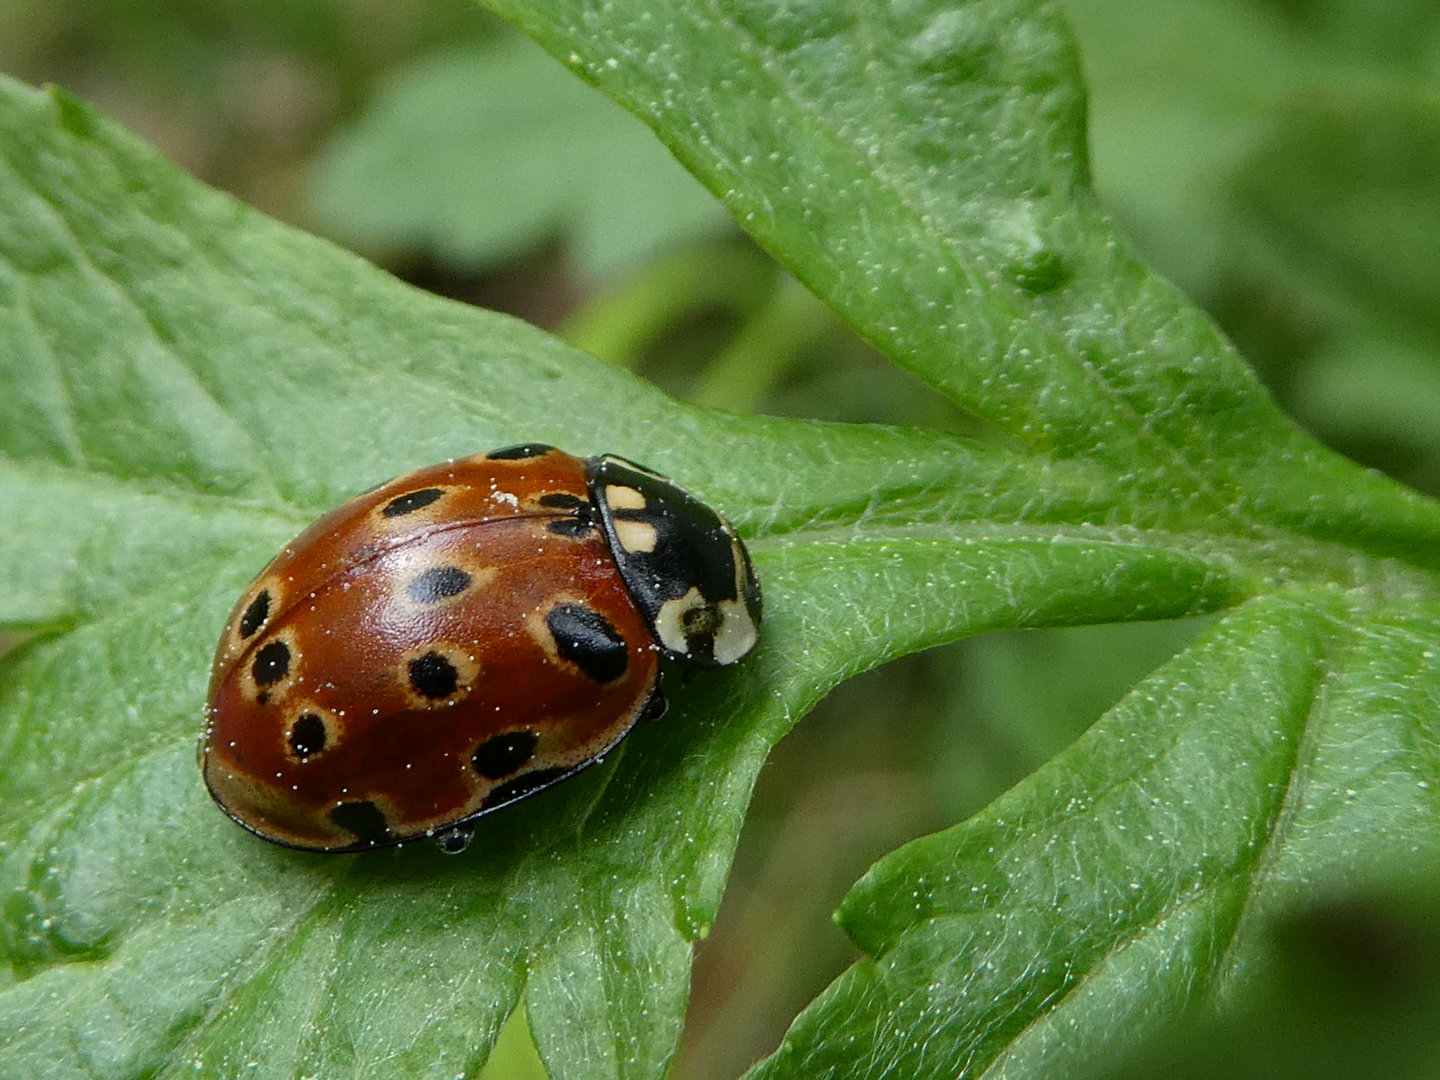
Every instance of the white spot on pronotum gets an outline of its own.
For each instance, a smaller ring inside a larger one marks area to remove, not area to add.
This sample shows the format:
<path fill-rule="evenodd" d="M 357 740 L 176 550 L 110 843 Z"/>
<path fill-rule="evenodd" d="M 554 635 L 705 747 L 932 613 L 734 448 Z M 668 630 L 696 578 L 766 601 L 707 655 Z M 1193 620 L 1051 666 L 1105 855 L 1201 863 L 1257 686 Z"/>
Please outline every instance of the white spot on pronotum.
<path fill-rule="evenodd" d="M 647 504 L 645 497 L 640 491 L 627 485 L 611 484 L 605 487 L 605 499 L 612 510 L 637 510 L 644 509 Z"/>
<path fill-rule="evenodd" d="M 689 650 L 685 630 L 685 616 L 691 611 L 703 606 L 705 601 L 698 588 L 692 586 L 683 596 L 663 602 L 654 619 L 654 630 L 661 643 L 673 653 L 688 654 Z"/>
<path fill-rule="evenodd" d="M 647 522 L 622 519 L 615 519 L 614 524 L 614 532 L 621 546 L 628 552 L 654 553 L 658 542 L 658 535 L 654 526 Z"/>
<path fill-rule="evenodd" d="M 726 665 L 736 662 L 752 649 L 758 637 L 758 625 L 745 603 L 747 581 L 745 572 L 746 562 L 738 540 L 732 535 L 732 563 L 734 575 L 736 599 L 722 601 L 717 605 L 721 620 L 715 634 L 713 654 L 717 664 Z"/>
<path fill-rule="evenodd" d="M 722 666 L 736 662 L 753 648 L 757 638 L 757 628 L 743 602 L 726 600 L 717 605 L 721 618 L 720 624 L 714 636 L 713 656 L 716 662 Z"/>
<path fill-rule="evenodd" d="M 758 627 L 742 599 L 717 601 L 704 621 L 704 630 L 711 638 L 713 659 L 717 665 L 727 665 L 738 661 L 752 649 L 758 637 Z M 682 596 L 665 602 L 657 613 L 654 624 L 655 634 L 664 647 L 673 652 L 688 655 L 690 650 L 686 633 L 687 622 L 691 621 L 691 613 L 711 606 L 695 586 Z M 740 565 L 737 561 L 737 591 L 743 595 Z"/>

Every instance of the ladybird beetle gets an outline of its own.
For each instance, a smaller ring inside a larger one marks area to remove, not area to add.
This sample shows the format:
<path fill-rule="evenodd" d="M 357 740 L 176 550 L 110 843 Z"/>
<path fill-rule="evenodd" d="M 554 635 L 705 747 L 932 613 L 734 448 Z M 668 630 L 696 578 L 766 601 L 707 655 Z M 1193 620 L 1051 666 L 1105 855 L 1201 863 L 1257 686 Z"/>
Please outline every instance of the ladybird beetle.
<path fill-rule="evenodd" d="M 706 668 L 733 664 L 751 651 L 762 611 L 759 590 L 745 546 L 725 519 L 672 482 L 619 456 L 577 458 L 547 445 L 527 444 L 428 467 L 390 481 L 325 515 L 282 550 L 241 596 L 225 625 L 214 663 L 199 763 L 214 801 L 239 825 L 279 845 L 321 852 L 352 852 L 430 835 L 449 854 L 464 850 L 480 817 L 573 775 L 600 760 L 640 719 L 664 712 L 659 683 L 661 657 Z"/>

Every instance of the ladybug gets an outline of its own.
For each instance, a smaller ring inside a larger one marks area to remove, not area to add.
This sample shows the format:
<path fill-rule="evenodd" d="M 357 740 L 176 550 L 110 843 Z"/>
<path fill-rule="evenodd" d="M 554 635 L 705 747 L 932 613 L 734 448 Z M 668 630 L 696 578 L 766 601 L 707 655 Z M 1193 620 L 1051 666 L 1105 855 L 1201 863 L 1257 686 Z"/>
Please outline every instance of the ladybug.
<path fill-rule="evenodd" d="M 321 518 L 282 550 L 242 595 L 226 623 L 215 657 L 199 760 L 208 792 L 235 823 L 283 846 L 319 852 L 352 852 L 429 836 L 448 854 L 465 850 L 480 817 L 559 782 L 601 760 L 638 721 L 665 711 L 659 682 L 661 658 L 705 668 L 734 664 L 749 652 L 756 640 L 762 604 L 746 549 L 727 520 L 666 478 L 617 456 L 578 458 L 546 445 L 526 444 L 423 468 L 360 495 Z"/>

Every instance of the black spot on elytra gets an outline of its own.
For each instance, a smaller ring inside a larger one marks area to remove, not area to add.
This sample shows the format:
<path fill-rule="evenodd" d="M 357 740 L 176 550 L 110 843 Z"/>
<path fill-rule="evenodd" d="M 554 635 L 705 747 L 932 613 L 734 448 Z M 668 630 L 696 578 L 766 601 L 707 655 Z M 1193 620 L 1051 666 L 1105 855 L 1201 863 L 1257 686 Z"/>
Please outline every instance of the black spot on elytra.
<path fill-rule="evenodd" d="M 552 635 L 559 656 L 573 663 L 591 678 L 600 683 L 610 682 L 624 674 L 628 663 L 628 648 L 617 630 L 598 611 L 576 604 L 559 604 L 546 615 L 546 623 Z"/>
<path fill-rule="evenodd" d="M 353 834 L 361 841 L 372 844 L 384 843 L 390 839 L 390 831 L 384 814 L 374 802 L 369 800 L 356 800 L 338 803 L 330 812 L 329 817 L 333 823 Z"/>
<path fill-rule="evenodd" d="M 594 527 L 593 523 L 587 518 L 580 518 L 561 518 L 547 523 L 547 529 L 552 533 L 565 536 L 583 536 L 592 531 Z"/>
<path fill-rule="evenodd" d="M 560 492 L 552 492 L 542 496 L 537 500 L 538 504 L 549 509 L 565 511 L 567 516 L 547 523 L 547 529 L 555 534 L 567 536 L 582 536 L 591 532 L 598 525 L 592 504 L 586 500 L 570 493 Z"/>
<path fill-rule="evenodd" d="M 490 809 L 516 800 L 552 784 L 575 770 L 562 767 L 552 767 L 529 772 L 494 788 L 481 804 L 482 809 Z"/>
<path fill-rule="evenodd" d="M 384 517 L 391 518 L 406 515 L 433 503 L 444 495 L 444 489 L 435 487 L 416 490 L 397 497 L 385 505 L 381 512 Z"/>
<path fill-rule="evenodd" d="M 298 717 L 292 726 L 288 737 L 290 746 L 293 752 L 302 759 L 318 753 L 325 748 L 326 740 L 326 729 L 322 717 L 312 712 L 307 712 Z"/>
<path fill-rule="evenodd" d="M 533 444 L 525 443 L 493 450 L 487 453 L 486 458 L 493 460 L 519 460 L 542 456 L 552 451 L 555 447 L 545 444 Z"/>
<path fill-rule="evenodd" d="M 239 625 L 239 634 L 242 639 L 246 639 L 254 635 L 264 624 L 269 615 L 270 607 L 270 596 L 267 590 L 262 590 L 247 607 L 241 617 Z"/>
<path fill-rule="evenodd" d="M 264 687 L 273 685 L 286 677 L 290 670 L 291 652 L 289 646 L 283 641 L 275 640 L 264 645 L 256 654 L 252 667 L 252 673 L 257 686 Z"/>
<path fill-rule="evenodd" d="M 432 651 L 408 662 L 410 684 L 417 693 L 425 697 L 438 700 L 451 696 L 458 689 L 458 673 L 452 662 L 440 653 Z"/>
<path fill-rule="evenodd" d="M 531 760 L 538 742 L 538 732 L 523 730 L 497 735 L 480 744 L 470 759 L 476 772 L 487 779 L 498 780 L 511 775 Z"/>
<path fill-rule="evenodd" d="M 459 594 L 469 587 L 472 581 L 471 575 L 461 568 L 452 566 L 439 566 L 425 569 L 412 578 L 407 587 L 407 592 L 410 598 L 417 603 L 432 604 Z"/>

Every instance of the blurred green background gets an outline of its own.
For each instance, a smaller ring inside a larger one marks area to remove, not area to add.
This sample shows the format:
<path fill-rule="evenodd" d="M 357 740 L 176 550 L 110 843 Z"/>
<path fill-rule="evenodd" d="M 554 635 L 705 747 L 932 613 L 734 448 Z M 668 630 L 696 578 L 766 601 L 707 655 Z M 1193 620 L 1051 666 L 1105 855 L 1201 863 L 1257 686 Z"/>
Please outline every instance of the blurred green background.
<path fill-rule="evenodd" d="M 717 407 L 852 421 L 928 425 L 987 438 L 984 427 L 876 356 L 752 244 L 642 127 L 474 6 L 450 0 L 9 0 L 0 7 L 0 70 L 33 83 L 56 82 L 108 111 L 196 175 L 279 218 L 332 237 L 424 288 L 522 316 L 611 361 L 632 367 L 679 397 Z M 1297 422 L 1346 454 L 1433 494 L 1440 482 L 1440 5 L 1428 0 L 1067 0 L 1092 90 L 1093 169 L 1101 198 L 1148 259 L 1219 320 Z M 720 919 L 698 953 L 691 1014 L 676 1077 L 727 1079 L 774 1046 L 792 1016 L 857 956 L 828 916 L 850 885 L 879 854 L 970 814 L 1070 742 L 1138 678 L 1181 649 L 1198 628 L 1195 622 L 1004 634 L 913 657 L 844 685 L 780 746 L 762 776 Z M 1440 963 L 1433 888 L 1423 884 L 1317 907 L 1275 940 L 1275 967 L 1233 997 L 1234 1014 L 1192 1025 L 1115 1075 L 1414 1075 L 1394 1055 L 1434 1054 Z M 539 1076 L 521 1028 L 502 1040 L 490 1077 Z"/>

